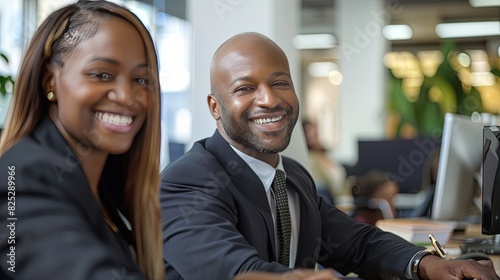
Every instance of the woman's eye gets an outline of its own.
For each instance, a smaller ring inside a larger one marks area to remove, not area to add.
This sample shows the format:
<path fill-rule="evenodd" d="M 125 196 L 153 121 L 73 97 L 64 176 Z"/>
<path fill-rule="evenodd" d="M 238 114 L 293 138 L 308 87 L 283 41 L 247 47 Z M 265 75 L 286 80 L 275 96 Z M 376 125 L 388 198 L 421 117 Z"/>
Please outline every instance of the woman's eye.
<path fill-rule="evenodd" d="M 145 78 L 139 78 L 138 77 L 137 82 L 142 85 L 146 85 L 148 84 L 148 80 Z"/>

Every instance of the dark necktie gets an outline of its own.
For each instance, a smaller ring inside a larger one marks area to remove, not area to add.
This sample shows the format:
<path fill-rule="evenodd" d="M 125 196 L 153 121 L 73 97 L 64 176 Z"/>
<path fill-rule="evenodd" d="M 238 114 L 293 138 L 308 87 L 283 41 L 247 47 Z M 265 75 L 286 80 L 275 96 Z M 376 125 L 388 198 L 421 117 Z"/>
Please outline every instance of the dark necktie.
<path fill-rule="evenodd" d="M 279 243 L 280 248 L 278 262 L 288 267 L 289 265 L 291 230 L 292 229 L 289 209 L 287 193 L 286 188 L 286 181 L 284 172 L 280 170 L 276 170 L 276 174 L 272 185 L 274 193 L 276 208 L 277 215 L 276 220 Z"/>

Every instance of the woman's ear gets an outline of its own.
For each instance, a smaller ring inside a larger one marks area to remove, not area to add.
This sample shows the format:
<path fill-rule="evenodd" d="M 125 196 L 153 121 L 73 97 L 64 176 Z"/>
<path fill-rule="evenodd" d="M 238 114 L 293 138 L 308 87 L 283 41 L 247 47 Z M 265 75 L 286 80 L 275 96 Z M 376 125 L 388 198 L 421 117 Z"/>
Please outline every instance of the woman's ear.
<path fill-rule="evenodd" d="M 54 102 L 57 100 L 56 94 L 55 83 L 55 77 L 53 69 L 48 63 L 46 66 L 46 70 L 43 77 L 42 82 L 44 93 L 46 97 L 49 101 Z"/>
<path fill-rule="evenodd" d="M 219 120 L 221 117 L 219 109 L 219 106 L 217 98 L 212 94 L 210 94 L 207 96 L 207 100 L 209 108 L 211 114 L 215 120 Z"/>
<path fill-rule="evenodd" d="M 44 75 L 42 81 L 43 88 L 45 93 L 52 92 L 50 91 L 55 91 L 54 84 L 54 72 L 52 67 L 48 64 L 47 64 L 45 68 L 46 68 L 45 74 Z"/>

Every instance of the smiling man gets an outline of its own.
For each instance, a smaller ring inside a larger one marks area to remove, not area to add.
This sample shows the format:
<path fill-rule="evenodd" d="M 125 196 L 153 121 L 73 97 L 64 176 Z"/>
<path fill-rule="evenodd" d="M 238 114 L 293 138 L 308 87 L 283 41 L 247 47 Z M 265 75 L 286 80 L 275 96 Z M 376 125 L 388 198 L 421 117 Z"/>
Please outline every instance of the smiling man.
<path fill-rule="evenodd" d="M 465 278 L 496 279 L 491 263 L 482 265 L 476 262 L 446 261 L 430 254 L 425 248 L 415 246 L 392 234 L 383 232 L 371 226 L 356 222 L 317 195 L 313 180 L 304 167 L 297 162 L 280 154 L 288 145 L 299 114 L 299 104 L 292 80 L 287 59 L 282 49 L 268 38 L 258 33 L 242 33 L 231 38 L 219 47 L 213 58 L 210 71 L 211 91 L 207 99 L 210 112 L 218 127 L 211 137 L 199 141 L 182 157 L 168 166 L 162 173 L 161 200 L 163 225 L 164 253 L 167 279 L 222 280 L 250 271 L 287 272 L 295 268 L 313 268 L 318 264 L 344 273 L 355 272 L 365 279 L 426 279 L 445 279 L 452 274 L 470 276 Z M 333 279 L 333 277 L 319 277 L 313 279 Z"/>

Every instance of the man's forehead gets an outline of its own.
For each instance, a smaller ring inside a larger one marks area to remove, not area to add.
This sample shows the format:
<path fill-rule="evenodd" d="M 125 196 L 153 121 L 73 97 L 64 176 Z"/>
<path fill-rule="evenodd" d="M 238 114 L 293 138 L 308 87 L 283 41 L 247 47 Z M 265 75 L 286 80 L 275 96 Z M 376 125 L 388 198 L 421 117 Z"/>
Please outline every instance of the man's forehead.
<path fill-rule="evenodd" d="M 246 79 L 252 79 L 255 75 L 262 76 L 270 76 L 267 78 L 271 78 L 282 75 L 290 76 L 290 72 L 288 63 L 286 59 L 282 59 L 275 55 L 267 53 L 269 54 L 249 56 L 238 54 L 232 54 L 227 56 L 221 60 L 217 67 L 217 73 L 225 75 L 233 77 L 231 78 Z"/>

